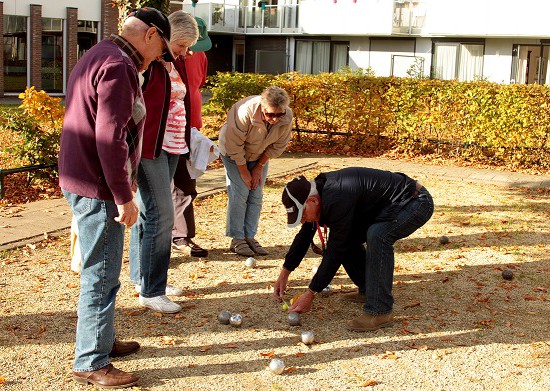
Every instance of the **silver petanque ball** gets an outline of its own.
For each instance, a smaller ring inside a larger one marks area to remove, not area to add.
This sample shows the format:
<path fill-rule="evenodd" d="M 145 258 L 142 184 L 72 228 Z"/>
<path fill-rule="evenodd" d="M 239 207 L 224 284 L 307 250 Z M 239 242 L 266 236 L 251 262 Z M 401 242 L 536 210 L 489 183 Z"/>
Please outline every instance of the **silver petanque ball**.
<path fill-rule="evenodd" d="M 257 264 L 256 260 L 252 257 L 250 257 L 246 259 L 245 263 L 246 267 L 251 268 L 255 268 Z"/>
<path fill-rule="evenodd" d="M 240 327 L 242 323 L 242 315 L 238 314 L 234 314 L 230 317 L 229 322 L 230 324 L 236 327 Z"/>
<path fill-rule="evenodd" d="M 230 323 L 231 313 L 230 311 L 226 310 L 222 310 L 218 315 L 218 321 L 222 324 L 226 324 L 226 325 Z"/>
<path fill-rule="evenodd" d="M 288 322 L 290 326 L 298 326 L 301 324 L 300 315 L 299 313 L 295 312 L 290 312 L 288 315 Z"/>
<path fill-rule="evenodd" d="M 318 267 L 316 266 L 312 268 L 312 274 L 316 274 L 318 270 Z"/>
<path fill-rule="evenodd" d="M 301 335 L 301 339 L 304 344 L 309 345 L 313 343 L 315 338 L 314 335 L 315 334 L 311 331 L 302 331 Z"/>
<path fill-rule="evenodd" d="M 272 359 L 269 365 L 269 370 L 273 373 L 277 375 L 279 375 L 283 373 L 285 366 L 284 362 L 281 359 L 275 358 L 273 359 Z"/>

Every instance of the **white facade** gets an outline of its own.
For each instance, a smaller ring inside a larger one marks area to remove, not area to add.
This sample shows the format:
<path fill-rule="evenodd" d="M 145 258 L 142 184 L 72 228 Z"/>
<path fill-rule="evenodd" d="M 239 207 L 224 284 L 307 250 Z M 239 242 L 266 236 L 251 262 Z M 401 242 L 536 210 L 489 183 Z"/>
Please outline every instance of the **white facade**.
<path fill-rule="evenodd" d="M 444 79 L 485 80 L 501 83 L 533 83 L 550 84 L 550 24 L 547 20 L 550 13 L 550 0 L 544 0 L 425 0 L 200 0 L 193 8 L 191 0 L 173 0 L 172 8 L 181 8 L 205 20 L 214 45 L 208 54 L 211 66 L 209 73 L 228 71 L 277 73 L 291 71 L 306 73 L 334 72 L 348 65 L 352 70 L 369 69 L 377 76 L 420 76 Z M 74 61 L 67 56 L 77 50 L 79 56 L 104 35 L 103 27 L 109 27 L 102 18 L 102 0 L 0 0 L 3 4 L 4 26 L 3 94 L 17 94 L 26 85 L 31 85 L 42 76 L 31 71 L 35 63 L 42 66 L 43 88 L 49 92 L 64 94 L 64 84 Z M 32 33 L 30 22 L 31 5 L 40 5 L 44 24 L 42 53 L 33 54 L 30 49 Z M 69 42 L 67 19 L 68 8 L 76 8 L 78 16 L 78 42 Z"/>
<path fill-rule="evenodd" d="M 335 42 L 348 44 L 347 63 L 351 69 L 369 68 L 378 76 L 405 76 L 413 64 L 422 64 L 424 77 L 465 80 L 487 80 L 502 83 L 546 83 L 550 81 L 549 69 L 550 47 L 550 0 L 525 0 L 521 2 L 510 0 L 380 0 L 279 0 L 276 5 L 270 5 L 271 0 L 266 0 L 263 9 L 253 0 L 228 0 L 224 2 L 202 0 L 192 8 L 190 0 L 172 2 L 206 20 L 212 34 L 239 34 L 256 39 L 266 36 L 278 36 L 287 40 L 288 57 L 287 71 L 302 71 L 305 56 L 313 57 L 309 72 L 334 71 L 341 65 L 341 51 Z M 324 53 L 330 53 L 325 61 L 320 56 Z M 225 23 L 224 16 L 230 16 L 230 23 Z M 320 57 L 315 58 L 315 49 Z"/>
<path fill-rule="evenodd" d="M 97 21 L 101 20 L 101 0 L 9 0 L 4 2 L 3 6 L 5 15 L 11 15 L 30 16 L 30 5 L 42 5 L 42 17 L 57 18 L 66 19 L 66 8 L 69 7 L 78 8 L 79 19 L 84 20 Z"/>

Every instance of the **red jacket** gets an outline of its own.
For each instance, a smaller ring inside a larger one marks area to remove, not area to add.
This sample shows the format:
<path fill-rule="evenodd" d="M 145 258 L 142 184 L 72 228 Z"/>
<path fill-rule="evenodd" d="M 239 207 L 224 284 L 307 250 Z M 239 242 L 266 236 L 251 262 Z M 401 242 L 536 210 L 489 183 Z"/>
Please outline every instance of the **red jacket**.
<path fill-rule="evenodd" d="M 206 81 L 208 63 L 207 58 L 204 52 L 195 52 L 192 56 L 185 59 L 185 64 L 188 80 L 188 89 L 187 93 L 190 95 L 191 111 L 188 116 L 190 120 L 190 125 L 200 130 L 202 127 L 202 95 L 200 90 L 204 85 Z"/>
<path fill-rule="evenodd" d="M 143 137 L 142 158 L 151 159 L 157 158 L 161 153 L 170 100 L 171 85 L 169 76 L 163 64 L 158 61 L 153 61 L 150 66 L 144 74 L 145 81 L 143 87 L 143 96 L 145 101 L 146 111 L 146 117 Z"/>
<path fill-rule="evenodd" d="M 142 158 L 151 159 L 157 158 L 160 154 L 162 147 L 170 101 L 171 85 L 169 74 L 162 63 L 155 60 L 144 74 L 145 82 L 143 86 L 144 92 L 143 92 L 147 113 L 143 138 Z M 190 126 L 189 115 L 191 108 L 189 93 L 186 93 L 184 100 L 187 119 L 185 133 L 185 139 L 188 146 L 190 146 Z M 174 64 L 189 92 L 189 87 L 184 62 L 178 59 Z M 190 154 L 185 154 L 184 158 Z"/>

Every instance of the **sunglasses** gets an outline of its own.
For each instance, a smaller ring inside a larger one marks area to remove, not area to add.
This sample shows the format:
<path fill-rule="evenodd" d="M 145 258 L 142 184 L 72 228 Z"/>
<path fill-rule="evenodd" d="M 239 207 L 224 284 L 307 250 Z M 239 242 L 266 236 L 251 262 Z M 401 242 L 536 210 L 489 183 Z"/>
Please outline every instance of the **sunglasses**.
<path fill-rule="evenodd" d="M 284 112 L 276 113 L 272 113 L 265 111 L 264 114 L 267 118 L 272 118 L 270 119 L 279 118 L 284 117 L 286 113 L 286 109 Z"/>

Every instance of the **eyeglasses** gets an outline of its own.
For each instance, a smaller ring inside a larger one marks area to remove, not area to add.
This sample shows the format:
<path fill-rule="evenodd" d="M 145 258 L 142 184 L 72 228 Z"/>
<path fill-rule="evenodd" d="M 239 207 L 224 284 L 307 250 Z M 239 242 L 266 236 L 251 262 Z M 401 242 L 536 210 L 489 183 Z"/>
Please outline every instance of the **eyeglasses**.
<path fill-rule="evenodd" d="M 276 118 L 280 118 L 286 115 L 286 109 L 285 111 L 278 113 L 272 113 L 265 111 L 264 114 L 267 118 L 273 119 Z"/>
<path fill-rule="evenodd" d="M 163 48 L 163 50 L 161 56 L 165 56 L 168 52 L 166 41 L 164 38 L 164 34 L 162 29 L 161 29 L 153 23 L 150 23 L 150 25 L 156 29 L 158 35 L 161 40 Z"/>

